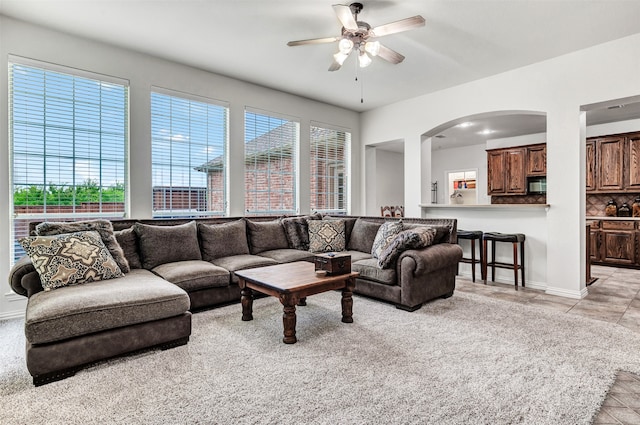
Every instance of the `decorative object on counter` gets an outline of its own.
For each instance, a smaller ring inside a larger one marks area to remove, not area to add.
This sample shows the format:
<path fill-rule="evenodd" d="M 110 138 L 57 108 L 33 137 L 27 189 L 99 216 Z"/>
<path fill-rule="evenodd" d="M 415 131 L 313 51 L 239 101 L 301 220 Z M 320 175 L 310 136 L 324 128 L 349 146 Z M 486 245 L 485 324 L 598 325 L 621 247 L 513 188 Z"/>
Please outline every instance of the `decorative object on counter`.
<path fill-rule="evenodd" d="M 618 210 L 618 214 L 616 214 L 620 217 L 631 217 L 631 208 L 627 203 L 623 203 Z"/>
<path fill-rule="evenodd" d="M 437 204 L 438 200 L 437 201 L 438 194 L 437 196 L 438 190 L 438 183 L 436 180 L 435 182 L 431 183 L 431 203 L 433 204 Z"/>
<path fill-rule="evenodd" d="M 617 215 L 617 210 L 618 210 L 616 202 L 612 199 L 607 203 L 607 204 L 605 208 L 605 216 L 612 217 L 616 217 Z"/>
<path fill-rule="evenodd" d="M 454 190 L 454 191 L 450 196 L 452 202 L 450 203 L 459 204 L 463 204 L 464 202 L 463 196 L 462 193 L 457 190 Z"/>
<path fill-rule="evenodd" d="M 640 217 L 640 197 L 636 197 L 632 205 L 632 216 L 635 217 Z"/>

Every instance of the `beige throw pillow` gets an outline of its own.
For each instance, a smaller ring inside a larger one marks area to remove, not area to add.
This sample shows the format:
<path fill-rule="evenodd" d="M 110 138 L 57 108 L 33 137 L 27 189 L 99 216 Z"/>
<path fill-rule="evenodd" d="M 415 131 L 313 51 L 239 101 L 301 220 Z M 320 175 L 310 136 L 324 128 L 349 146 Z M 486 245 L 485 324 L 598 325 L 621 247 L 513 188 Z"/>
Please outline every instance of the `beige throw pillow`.
<path fill-rule="evenodd" d="M 37 236 L 21 238 L 19 241 L 29 256 L 36 270 L 39 274 L 42 285 L 45 291 L 65 286 L 115 278 L 123 276 L 122 272 L 105 246 L 98 232 L 94 231 L 87 231 L 51 236 Z"/>

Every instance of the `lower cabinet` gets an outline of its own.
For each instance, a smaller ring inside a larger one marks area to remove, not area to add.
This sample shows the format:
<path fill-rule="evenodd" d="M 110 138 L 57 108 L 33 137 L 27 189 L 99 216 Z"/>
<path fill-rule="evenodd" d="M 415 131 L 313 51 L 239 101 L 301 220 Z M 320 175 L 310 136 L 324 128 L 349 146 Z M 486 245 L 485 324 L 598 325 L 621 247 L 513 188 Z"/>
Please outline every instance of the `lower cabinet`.
<path fill-rule="evenodd" d="M 591 229 L 590 241 L 591 247 L 591 260 L 596 263 L 615 265 L 636 266 L 640 267 L 640 259 L 636 253 L 637 249 L 638 233 L 635 221 L 624 221 L 602 220 L 599 229 L 592 224 Z"/>

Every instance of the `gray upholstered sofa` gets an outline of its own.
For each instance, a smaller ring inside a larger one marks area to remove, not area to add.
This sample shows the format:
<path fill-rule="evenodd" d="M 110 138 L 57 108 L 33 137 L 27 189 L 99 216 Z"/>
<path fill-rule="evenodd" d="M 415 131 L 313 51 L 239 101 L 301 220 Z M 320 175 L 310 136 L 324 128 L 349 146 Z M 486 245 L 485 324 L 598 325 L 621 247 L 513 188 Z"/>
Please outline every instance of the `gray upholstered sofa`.
<path fill-rule="evenodd" d="M 39 275 L 28 257 L 24 257 L 15 264 L 10 273 L 9 280 L 14 292 L 29 297 L 25 322 L 27 367 L 37 385 L 70 376 L 86 365 L 99 360 L 150 347 L 167 348 L 187 343 L 191 332 L 191 312 L 239 301 L 240 291 L 234 271 L 243 269 L 296 261 L 313 261 L 313 253 L 309 251 L 308 219 L 322 219 L 319 215 L 276 219 L 272 217 L 145 220 L 115 220 L 109 223 L 117 242 L 115 250 L 120 250 L 126 261 L 127 272 L 121 277 L 44 291 Z M 381 269 L 370 253 L 381 223 L 398 219 L 375 217 L 336 216 L 324 219 L 344 220 L 344 248 L 352 258 L 352 269 L 360 273 L 354 292 L 393 303 L 396 307 L 412 311 L 433 298 L 452 296 L 455 286 L 456 266 L 463 252 L 456 243 L 456 219 L 403 218 L 403 227 L 430 226 L 437 230 L 432 246 L 402 251 L 392 267 Z M 61 232 L 42 223 L 40 234 L 57 234 Z M 38 224 L 32 222 L 30 232 L 35 235 Z"/>

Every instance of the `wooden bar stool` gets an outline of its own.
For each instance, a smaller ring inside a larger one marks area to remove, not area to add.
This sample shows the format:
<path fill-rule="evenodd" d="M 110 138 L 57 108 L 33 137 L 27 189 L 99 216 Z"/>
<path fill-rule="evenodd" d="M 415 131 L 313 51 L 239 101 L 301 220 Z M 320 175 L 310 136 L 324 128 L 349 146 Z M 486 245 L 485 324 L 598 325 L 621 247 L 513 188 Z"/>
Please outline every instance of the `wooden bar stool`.
<path fill-rule="evenodd" d="M 522 287 L 525 287 L 525 235 L 518 233 L 510 234 L 494 232 L 483 233 L 483 247 L 482 247 L 484 262 L 482 267 L 484 283 L 486 284 L 487 280 L 487 267 L 491 265 L 492 271 L 492 281 L 495 281 L 495 267 L 501 268 L 513 269 L 514 273 L 514 279 L 515 289 L 518 290 L 518 269 L 521 273 Z M 513 244 L 513 263 L 496 262 L 495 258 L 495 246 L 496 242 L 507 242 Z M 491 241 L 491 260 L 488 259 L 487 246 L 487 241 Z M 520 245 L 520 263 L 518 263 L 518 245 Z"/>
<path fill-rule="evenodd" d="M 484 264 L 483 257 L 484 259 L 482 248 L 480 242 L 483 236 L 483 231 L 473 231 L 457 230 L 457 238 L 458 240 L 462 239 L 471 241 L 471 258 L 462 258 L 459 262 L 471 263 L 472 281 L 475 282 L 475 265 L 480 263 L 481 267 L 481 276 L 484 281 L 485 277 L 484 270 L 482 265 Z M 479 255 L 479 259 L 476 258 L 476 240 L 478 241 Z"/>

